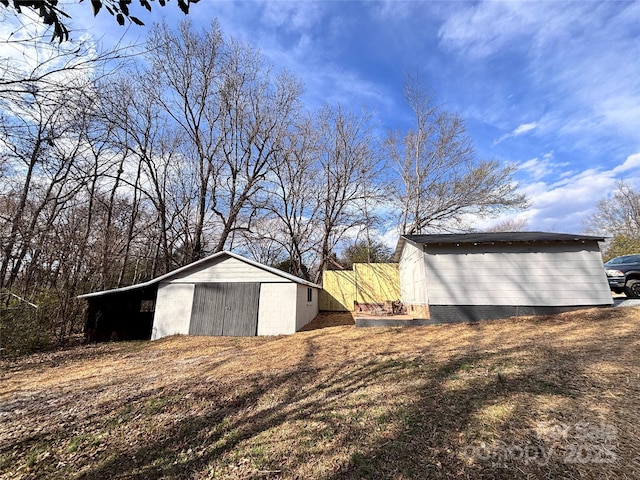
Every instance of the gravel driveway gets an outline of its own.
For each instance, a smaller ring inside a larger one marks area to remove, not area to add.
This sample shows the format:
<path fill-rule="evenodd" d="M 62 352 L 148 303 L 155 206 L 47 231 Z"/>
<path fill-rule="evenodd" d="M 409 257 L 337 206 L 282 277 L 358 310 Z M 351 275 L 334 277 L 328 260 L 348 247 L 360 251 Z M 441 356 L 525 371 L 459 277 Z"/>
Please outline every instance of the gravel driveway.
<path fill-rule="evenodd" d="M 614 306 L 619 307 L 627 307 L 640 306 L 640 299 L 629 299 L 624 296 L 618 296 L 620 297 L 615 297 L 613 298 L 614 304 Z"/>

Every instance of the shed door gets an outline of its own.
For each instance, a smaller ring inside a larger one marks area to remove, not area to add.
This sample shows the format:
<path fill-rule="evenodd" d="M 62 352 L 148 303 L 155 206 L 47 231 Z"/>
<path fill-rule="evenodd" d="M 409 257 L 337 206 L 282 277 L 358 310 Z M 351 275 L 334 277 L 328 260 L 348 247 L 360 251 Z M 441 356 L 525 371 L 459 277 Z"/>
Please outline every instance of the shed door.
<path fill-rule="evenodd" d="M 202 283 L 195 286 L 189 333 L 191 335 L 240 336 L 257 336 L 257 330 L 260 283 Z"/>

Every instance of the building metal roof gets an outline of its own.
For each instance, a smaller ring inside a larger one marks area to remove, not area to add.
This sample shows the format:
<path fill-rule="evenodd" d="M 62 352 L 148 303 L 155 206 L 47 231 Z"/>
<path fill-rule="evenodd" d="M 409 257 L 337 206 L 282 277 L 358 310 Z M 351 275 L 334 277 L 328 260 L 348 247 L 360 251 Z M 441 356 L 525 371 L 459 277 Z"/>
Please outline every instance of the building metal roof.
<path fill-rule="evenodd" d="M 320 286 L 278 269 L 260 263 L 229 251 L 222 251 L 174 270 L 149 281 L 125 287 L 89 293 L 77 296 L 78 299 L 84 299 L 145 288 L 171 278 L 187 270 L 196 269 L 201 266 L 205 266 L 215 260 L 224 256 L 231 257 L 291 281 L 292 282 L 308 286 L 314 288 L 321 289 Z"/>
<path fill-rule="evenodd" d="M 587 235 L 532 231 L 526 231 L 522 232 L 500 232 L 478 233 L 442 234 L 408 235 L 400 236 L 395 252 L 395 262 L 399 261 L 400 254 L 403 248 L 405 241 L 426 245 L 474 244 L 473 245 L 524 243 L 578 242 L 595 242 L 604 241 L 606 237 Z"/>

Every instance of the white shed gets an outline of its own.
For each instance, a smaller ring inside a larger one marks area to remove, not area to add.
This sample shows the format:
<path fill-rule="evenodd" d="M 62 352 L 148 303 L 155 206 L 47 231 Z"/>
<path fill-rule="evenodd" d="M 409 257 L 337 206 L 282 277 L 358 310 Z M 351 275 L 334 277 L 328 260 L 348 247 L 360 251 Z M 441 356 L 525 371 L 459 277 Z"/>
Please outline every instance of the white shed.
<path fill-rule="evenodd" d="M 150 281 L 132 286 L 82 295 L 78 297 L 89 301 L 85 333 L 89 339 L 104 340 L 112 338 L 158 339 L 173 334 L 243 336 L 290 334 L 299 330 L 317 315 L 319 286 L 274 268 L 267 266 L 233 253 L 224 251 L 180 268 Z"/>
<path fill-rule="evenodd" d="M 613 303 L 605 273 L 598 242 L 604 240 L 600 237 L 542 232 L 501 232 L 487 233 L 428 235 L 408 235 L 400 237 L 395 255 L 399 265 L 402 303 L 415 315 L 427 316 L 435 323 L 445 323 L 509 317 L 519 315 L 546 314 L 597 306 L 609 306 Z"/>

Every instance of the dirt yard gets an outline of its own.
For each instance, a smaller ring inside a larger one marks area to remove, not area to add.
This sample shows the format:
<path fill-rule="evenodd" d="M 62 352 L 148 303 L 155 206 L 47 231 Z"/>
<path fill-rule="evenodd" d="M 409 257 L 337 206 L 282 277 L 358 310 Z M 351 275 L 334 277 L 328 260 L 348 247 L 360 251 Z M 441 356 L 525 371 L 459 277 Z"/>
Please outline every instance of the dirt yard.
<path fill-rule="evenodd" d="M 196 478 L 254 479 L 461 478 L 640 478 L 640 307 L 585 310 L 561 315 L 443 326 L 407 328 L 355 328 L 350 314 L 319 318 L 309 330 L 291 336 L 250 338 L 176 337 L 153 342 L 125 342 L 86 346 L 0 362 L 0 478 L 124 479 Z"/>

